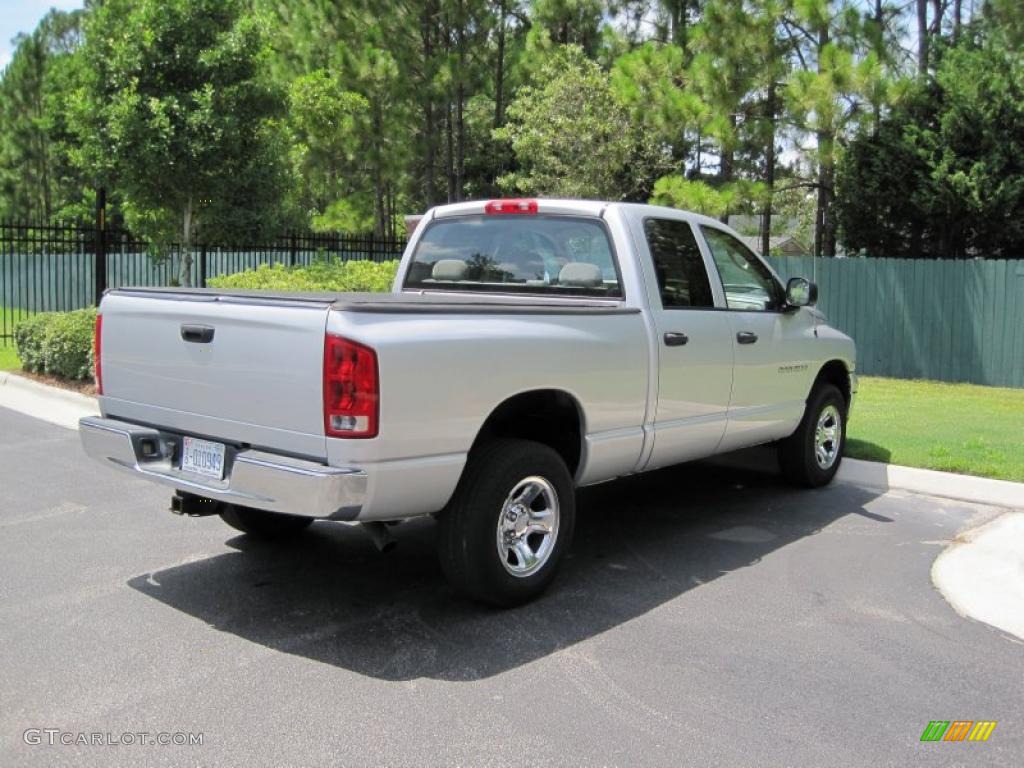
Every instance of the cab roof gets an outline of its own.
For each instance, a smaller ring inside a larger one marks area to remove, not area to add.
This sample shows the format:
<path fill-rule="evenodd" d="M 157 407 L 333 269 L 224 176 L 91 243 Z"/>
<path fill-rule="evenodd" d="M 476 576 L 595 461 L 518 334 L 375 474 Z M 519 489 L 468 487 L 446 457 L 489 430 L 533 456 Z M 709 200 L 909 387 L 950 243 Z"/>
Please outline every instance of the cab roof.
<path fill-rule="evenodd" d="M 645 204 L 587 200 L 579 199 L 534 197 L 529 198 L 505 198 L 471 201 L 437 206 L 429 211 L 426 218 L 448 218 L 467 215 L 478 215 L 486 213 L 488 205 L 504 203 L 521 204 L 532 204 L 530 213 L 545 214 L 579 215 L 599 217 L 608 209 L 619 209 L 630 215 L 639 216 L 671 215 L 677 217 L 682 214 L 693 223 L 725 228 L 724 224 L 718 220 L 701 214 L 674 208 Z M 494 215 L 523 215 L 520 213 L 506 213 Z"/>

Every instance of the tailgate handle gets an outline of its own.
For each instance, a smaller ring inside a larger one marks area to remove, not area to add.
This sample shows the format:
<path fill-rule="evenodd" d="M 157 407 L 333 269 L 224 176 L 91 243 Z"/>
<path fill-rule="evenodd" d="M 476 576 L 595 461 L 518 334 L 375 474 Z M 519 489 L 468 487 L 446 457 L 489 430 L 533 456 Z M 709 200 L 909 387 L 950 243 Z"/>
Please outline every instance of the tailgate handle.
<path fill-rule="evenodd" d="M 182 324 L 180 331 L 181 337 L 183 341 L 195 343 L 211 343 L 214 337 L 215 328 L 208 326 Z"/>

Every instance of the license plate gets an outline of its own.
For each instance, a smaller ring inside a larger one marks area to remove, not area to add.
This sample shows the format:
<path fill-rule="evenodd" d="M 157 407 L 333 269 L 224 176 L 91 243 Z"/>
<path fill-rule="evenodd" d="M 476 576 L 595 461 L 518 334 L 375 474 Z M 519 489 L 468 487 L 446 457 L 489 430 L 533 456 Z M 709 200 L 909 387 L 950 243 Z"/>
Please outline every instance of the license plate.
<path fill-rule="evenodd" d="M 181 461 L 181 470 L 187 471 L 219 479 L 223 479 L 224 471 L 225 445 L 218 443 L 184 436 Z"/>

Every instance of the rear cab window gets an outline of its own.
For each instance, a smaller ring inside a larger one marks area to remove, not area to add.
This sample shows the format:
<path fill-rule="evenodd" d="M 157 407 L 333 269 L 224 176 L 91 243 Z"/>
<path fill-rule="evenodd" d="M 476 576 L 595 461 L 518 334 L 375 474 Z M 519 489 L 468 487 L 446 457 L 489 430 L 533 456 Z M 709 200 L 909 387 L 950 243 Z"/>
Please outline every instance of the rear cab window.
<path fill-rule="evenodd" d="M 403 285 L 405 290 L 467 291 L 616 298 L 623 298 L 622 280 L 604 221 L 591 217 L 560 215 L 498 216 L 483 214 L 437 219 L 429 224 L 418 242 Z"/>

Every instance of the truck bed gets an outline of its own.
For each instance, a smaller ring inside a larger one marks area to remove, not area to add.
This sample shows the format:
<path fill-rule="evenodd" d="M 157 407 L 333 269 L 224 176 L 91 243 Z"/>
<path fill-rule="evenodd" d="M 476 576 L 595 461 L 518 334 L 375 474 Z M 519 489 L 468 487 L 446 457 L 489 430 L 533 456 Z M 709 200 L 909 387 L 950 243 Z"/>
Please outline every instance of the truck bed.
<path fill-rule="evenodd" d="M 271 292 L 262 290 L 199 288 L 129 287 L 116 289 L 110 293 L 125 295 L 179 297 L 184 300 L 280 304 L 294 303 L 323 305 L 335 310 L 372 313 L 488 314 L 581 314 L 586 315 L 635 314 L 641 312 L 638 308 L 624 306 L 620 300 L 568 297 L 564 296 L 550 297 L 439 292 L 405 292 L 400 294 L 361 292 Z"/>

